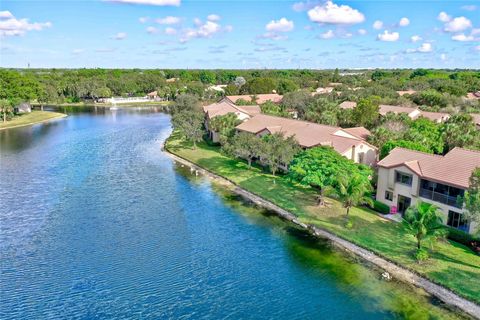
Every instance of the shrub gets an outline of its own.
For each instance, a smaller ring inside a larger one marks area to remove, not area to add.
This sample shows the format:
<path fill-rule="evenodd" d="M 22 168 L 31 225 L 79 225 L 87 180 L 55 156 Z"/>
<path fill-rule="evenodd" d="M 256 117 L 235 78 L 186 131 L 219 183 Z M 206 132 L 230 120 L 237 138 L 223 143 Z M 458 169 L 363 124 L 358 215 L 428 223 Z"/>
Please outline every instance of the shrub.
<path fill-rule="evenodd" d="M 421 248 L 416 250 L 415 257 L 418 262 L 422 262 L 427 260 L 429 258 L 429 254 L 427 250 L 423 248 Z"/>
<path fill-rule="evenodd" d="M 382 214 L 389 214 L 390 212 L 390 207 L 387 205 L 379 201 L 375 200 L 374 200 L 373 204 L 373 208 L 372 209 Z"/>
<path fill-rule="evenodd" d="M 353 221 L 351 218 L 347 220 L 345 224 L 345 228 L 348 229 L 353 229 L 354 223 L 353 225 Z"/>
<path fill-rule="evenodd" d="M 474 237 L 474 236 L 460 230 L 448 227 L 446 227 L 447 232 L 447 238 L 453 241 L 457 242 L 466 246 L 478 253 L 480 253 L 480 239 Z"/>

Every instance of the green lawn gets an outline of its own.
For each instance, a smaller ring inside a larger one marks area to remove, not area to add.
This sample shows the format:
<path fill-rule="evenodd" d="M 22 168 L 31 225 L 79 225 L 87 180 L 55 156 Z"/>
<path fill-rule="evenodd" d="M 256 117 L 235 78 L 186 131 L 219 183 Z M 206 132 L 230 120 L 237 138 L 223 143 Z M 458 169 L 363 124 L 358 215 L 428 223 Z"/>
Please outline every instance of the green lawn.
<path fill-rule="evenodd" d="M 47 121 L 52 119 L 59 118 L 67 116 L 62 113 L 51 112 L 47 111 L 33 111 L 30 113 L 22 114 L 14 117 L 12 120 L 5 122 L 0 122 L 0 130 L 4 129 L 13 128 L 17 127 L 30 125 Z"/>
<path fill-rule="evenodd" d="M 221 154 L 218 147 L 210 146 L 203 142 L 199 144 L 196 150 L 192 150 L 191 145 L 180 140 L 174 133 L 167 142 L 166 147 L 169 151 L 198 165 L 230 180 L 241 187 L 260 196 L 297 215 L 301 221 L 315 225 L 336 234 L 395 262 L 409 268 L 475 302 L 480 304 L 480 257 L 467 248 L 454 242 L 446 241 L 440 241 L 436 243 L 430 259 L 426 263 L 420 264 L 415 261 L 412 254 L 415 250 L 415 242 L 413 237 L 406 234 L 400 224 L 386 220 L 373 212 L 362 208 L 353 208 L 350 214 L 354 224 L 352 229 L 344 228 L 345 216 L 344 210 L 338 202 L 332 199 L 328 200 L 329 206 L 320 208 L 315 205 L 316 192 L 311 188 L 301 186 L 293 183 L 282 177 L 274 177 L 257 167 L 248 170 L 246 162 L 229 158 Z"/>

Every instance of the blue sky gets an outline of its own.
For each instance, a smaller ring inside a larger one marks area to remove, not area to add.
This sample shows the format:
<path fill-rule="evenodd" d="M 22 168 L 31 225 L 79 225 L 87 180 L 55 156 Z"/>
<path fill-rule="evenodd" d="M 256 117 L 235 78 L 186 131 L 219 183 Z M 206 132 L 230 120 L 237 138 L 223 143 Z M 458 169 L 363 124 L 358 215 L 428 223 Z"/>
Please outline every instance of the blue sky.
<path fill-rule="evenodd" d="M 480 68 L 480 1 L 445 1 L 441 0 L 419 1 L 339 1 L 203 1 L 173 0 L 88 0 L 82 1 L 2 0 L 0 4 L 0 67 L 40 67 L 169 68 L 371 68 L 424 67 L 447 68 Z"/>

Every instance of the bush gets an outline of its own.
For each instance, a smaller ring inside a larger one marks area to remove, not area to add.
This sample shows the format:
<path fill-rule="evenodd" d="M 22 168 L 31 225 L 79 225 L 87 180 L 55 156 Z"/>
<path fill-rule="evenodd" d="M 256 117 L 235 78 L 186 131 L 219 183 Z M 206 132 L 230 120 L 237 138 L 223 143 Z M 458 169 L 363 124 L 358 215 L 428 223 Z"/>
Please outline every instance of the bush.
<path fill-rule="evenodd" d="M 422 262 L 427 260 L 429 258 L 429 254 L 427 250 L 423 248 L 420 248 L 419 250 L 418 248 L 415 254 L 415 257 L 418 262 Z"/>
<path fill-rule="evenodd" d="M 447 232 L 447 238 L 453 241 L 457 242 L 466 246 L 470 248 L 474 251 L 478 253 L 480 253 L 480 239 L 474 237 L 474 236 L 460 230 L 454 228 L 446 227 Z"/>
<path fill-rule="evenodd" d="M 387 205 L 379 201 L 375 200 L 374 200 L 373 204 L 373 208 L 372 209 L 382 214 L 389 214 L 390 212 L 390 207 Z"/>
<path fill-rule="evenodd" d="M 353 221 L 352 219 L 348 219 L 345 224 L 345 228 L 349 229 L 353 229 L 354 223 L 353 225 Z"/>

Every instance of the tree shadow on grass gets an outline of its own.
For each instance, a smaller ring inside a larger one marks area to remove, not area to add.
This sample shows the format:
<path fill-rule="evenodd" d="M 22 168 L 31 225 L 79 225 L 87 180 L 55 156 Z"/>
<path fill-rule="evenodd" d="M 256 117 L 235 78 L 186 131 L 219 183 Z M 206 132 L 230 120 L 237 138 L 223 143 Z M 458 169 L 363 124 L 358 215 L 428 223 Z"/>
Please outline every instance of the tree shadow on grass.
<path fill-rule="evenodd" d="M 477 276 L 480 282 L 480 261 L 479 262 L 479 264 L 473 264 L 460 260 L 456 259 L 451 255 L 447 255 L 437 250 L 434 250 L 431 255 L 431 257 L 439 260 L 461 265 L 470 267 L 478 270 L 479 274 L 478 272 Z M 475 260 L 479 261 L 480 259 L 475 253 L 471 252 L 470 251 L 471 257 L 471 261 L 474 262 Z"/>
<path fill-rule="evenodd" d="M 480 286 L 475 284 L 478 283 L 479 275 L 478 273 L 459 269 L 454 267 L 449 266 L 441 271 L 429 272 L 428 274 L 431 279 L 437 279 L 437 281 L 451 288 L 456 292 L 463 296 L 464 296 L 477 303 L 480 303 Z"/>

